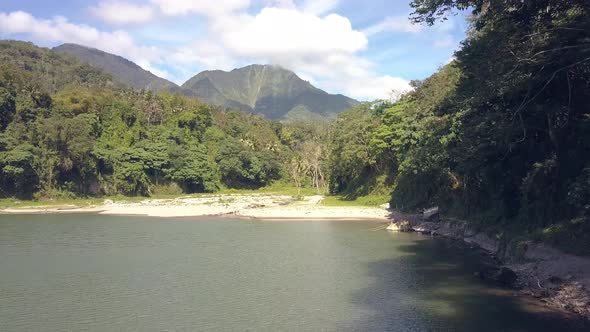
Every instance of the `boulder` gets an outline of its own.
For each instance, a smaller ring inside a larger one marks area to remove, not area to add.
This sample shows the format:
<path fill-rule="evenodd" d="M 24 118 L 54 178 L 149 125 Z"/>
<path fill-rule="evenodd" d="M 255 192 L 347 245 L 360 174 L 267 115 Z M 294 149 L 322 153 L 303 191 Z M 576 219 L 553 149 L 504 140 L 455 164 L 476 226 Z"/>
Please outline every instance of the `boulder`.
<path fill-rule="evenodd" d="M 514 271 L 506 267 L 502 267 L 500 268 L 492 266 L 486 266 L 480 271 L 475 273 L 474 275 L 482 279 L 494 282 L 508 287 L 513 286 L 516 281 L 518 277 Z"/>
<path fill-rule="evenodd" d="M 410 221 L 401 220 L 403 221 L 392 222 L 388 225 L 386 229 L 390 231 L 402 232 L 406 232 L 411 231 L 411 226 L 409 222 Z"/>

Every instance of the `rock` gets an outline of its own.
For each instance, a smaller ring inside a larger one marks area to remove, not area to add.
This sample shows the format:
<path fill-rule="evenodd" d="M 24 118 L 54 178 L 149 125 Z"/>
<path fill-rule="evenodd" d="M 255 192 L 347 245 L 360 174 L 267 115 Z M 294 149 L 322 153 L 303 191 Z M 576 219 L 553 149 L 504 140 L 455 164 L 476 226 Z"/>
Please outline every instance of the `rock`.
<path fill-rule="evenodd" d="M 502 284 L 507 286 L 511 286 L 515 283 L 518 278 L 518 277 L 514 271 L 506 267 L 502 267 L 499 272 L 497 276 L 497 280 Z"/>
<path fill-rule="evenodd" d="M 432 234 L 436 228 L 436 224 L 431 222 L 422 222 L 412 227 L 412 229 L 416 232 L 428 235 Z"/>
<path fill-rule="evenodd" d="M 516 281 L 518 277 L 514 271 L 506 267 L 499 268 L 492 266 L 487 266 L 480 271 L 475 273 L 474 275 L 482 279 L 492 281 L 508 287 L 513 286 Z"/>
<path fill-rule="evenodd" d="M 386 228 L 386 230 L 391 231 L 401 231 L 401 229 L 399 225 L 393 222 L 391 222 Z"/>
<path fill-rule="evenodd" d="M 404 220 L 403 221 L 393 222 L 390 223 L 386 229 L 390 231 L 406 232 L 411 230 L 411 226 L 409 222 Z"/>
<path fill-rule="evenodd" d="M 432 222 L 438 222 L 439 220 L 439 208 L 437 207 L 431 207 L 433 208 L 425 209 L 423 212 L 422 216 L 422 220 Z"/>
<path fill-rule="evenodd" d="M 472 237 L 476 235 L 477 233 L 476 231 L 472 229 L 466 228 L 464 231 L 464 237 Z"/>

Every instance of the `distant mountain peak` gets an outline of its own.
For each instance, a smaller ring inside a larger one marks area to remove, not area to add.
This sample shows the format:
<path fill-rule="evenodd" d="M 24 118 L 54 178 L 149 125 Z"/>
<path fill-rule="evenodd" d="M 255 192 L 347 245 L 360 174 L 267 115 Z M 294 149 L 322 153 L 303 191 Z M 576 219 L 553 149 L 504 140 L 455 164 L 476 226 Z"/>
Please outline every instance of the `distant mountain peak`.
<path fill-rule="evenodd" d="M 323 117 L 331 117 L 358 104 L 356 100 L 340 95 L 329 94 L 315 87 L 292 71 L 277 65 L 268 65 L 254 64 L 228 71 L 217 70 L 200 72 L 181 86 L 185 89 L 193 91 L 197 97 L 214 104 L 229 107 L 236 107 L 263 114 L 271 119 L 292 118 L 294 114 L 313 114 Z M 202 87 L 208 85 L 208 90 Z M 208 94 L 203 94 L 204 89 Z M 214 89 L 215 93 L 210 93 Z"/>

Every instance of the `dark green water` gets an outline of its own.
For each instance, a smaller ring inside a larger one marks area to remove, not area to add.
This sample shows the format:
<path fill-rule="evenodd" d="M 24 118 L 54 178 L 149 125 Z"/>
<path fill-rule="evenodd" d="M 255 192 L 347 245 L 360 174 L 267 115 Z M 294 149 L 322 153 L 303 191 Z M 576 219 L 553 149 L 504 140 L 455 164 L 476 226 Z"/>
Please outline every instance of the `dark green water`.
<path fill-rule="evenodd" d="M 49 215 L 13 216 L 1 215 L 0 220 L 0 331 L 192 331 L 213 330 L 236 331 L 331 331 L 564 331 L 568 329 L 561 316 L 487 285 L 472 277 L 478 263 L 472 253 L 456 247 L 443 240 L 432 239 L 413 234 L 396 234 L 373 230 L 378 224 L 368 222 L 292 221 L 262 221 L 219 219 L 158 219 L 154 218 L 86 215 Z"/>

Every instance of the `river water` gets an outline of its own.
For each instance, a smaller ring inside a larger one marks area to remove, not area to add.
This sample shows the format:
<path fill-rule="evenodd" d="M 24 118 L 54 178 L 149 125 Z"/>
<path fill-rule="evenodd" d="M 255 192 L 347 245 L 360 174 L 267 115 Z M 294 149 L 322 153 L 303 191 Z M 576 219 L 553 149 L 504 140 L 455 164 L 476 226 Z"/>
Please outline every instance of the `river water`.
<path fill-rule="evenodd" d="M 212 218 L 186 218 L 164 219 L 141 217 L 69 214 L 65 215 L 0 215 L 0 331 L 341 331 L 565 331 L 572 329 L 560 314 L 546 309 L 532 301 L 513 296 L 511 292 L 484 283 L 472 276 L 481 263 L 474 252 L 459 248 L 451 242 L 407 233 L 394 234 L 378 229 L 379 223 L 358 221 L 267 221 Z"/>

